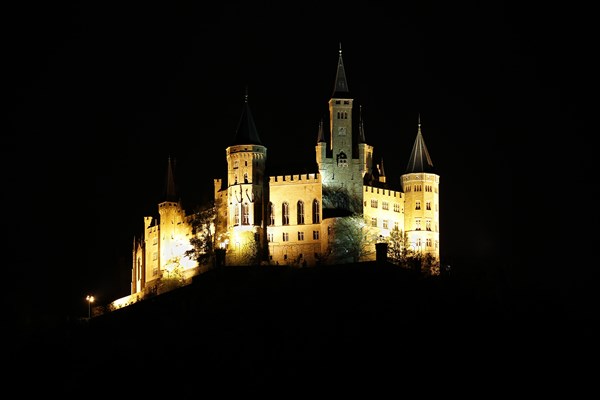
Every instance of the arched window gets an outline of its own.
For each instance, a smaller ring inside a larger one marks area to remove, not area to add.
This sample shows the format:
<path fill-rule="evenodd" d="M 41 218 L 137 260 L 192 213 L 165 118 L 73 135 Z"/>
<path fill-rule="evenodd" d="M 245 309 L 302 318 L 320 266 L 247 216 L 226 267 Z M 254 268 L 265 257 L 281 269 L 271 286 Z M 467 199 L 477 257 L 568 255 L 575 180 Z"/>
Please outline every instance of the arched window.
<path fill-rule="evenodd" d="M 299 200 L 297 203 L 297 224 L 304 224 L 304 205 L 303 201 Z"/>
<path fill-rule="evenodd" d="M 289 204 L 286 202 L 285 201 L 282 205 L 282 225 L 289 225 Z"/>
<path fill-rule="evenodd" d="M 269 221 L 268 225 L 275 225 L 275 220 L 273 203 L 269 201 L 268 205 L 268 209 L 267 214 L 269 217 L 268 221 Z"/>
<path fill-rule="evenodd" d="M 242 208 L 242 225 L 248 225 L 250 224 L 249 213 L 249 207 L 248 203 L 243 203 Z"/>
<path fill-rule="evenodd" d="M 313 219 L 313 223 L 320 223 L 320 207 L 319 203 L 317 199 L 314 199 L 312 205 L 312 211 Z"/>
<path fill-rule="evenodd" d="M 234 225 L 238 225 L 240 224 L 240 220 L 239 207 L 236 203 L 234 213 Z"/>

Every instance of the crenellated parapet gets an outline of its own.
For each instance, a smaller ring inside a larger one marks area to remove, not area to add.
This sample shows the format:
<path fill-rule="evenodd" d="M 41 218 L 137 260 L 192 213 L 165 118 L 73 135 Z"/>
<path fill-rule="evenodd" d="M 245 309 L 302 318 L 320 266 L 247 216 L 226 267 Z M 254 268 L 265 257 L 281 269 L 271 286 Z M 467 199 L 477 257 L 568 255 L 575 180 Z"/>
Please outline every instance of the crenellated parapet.
<path fill-rule="evenodd" d="M 283 185 L 298 184 L 317 183 L 321 183 L 321 174 L 315 173 L 307 173 L 305 174 L 301 174 L 283 175 L 273 176 L 269 177 L 269 182 L 271 186 Z"/>
<path fill-rule="evenodd" d="M 392 190 L 384 188 L 380 188 L 372 186 L 364 186 L 364 192 L 367 193 L 373 193 L 381 196 L 385 196 L 391 198 L 402 199 L 405 195 L 403 192 L 399 191 Z"/>

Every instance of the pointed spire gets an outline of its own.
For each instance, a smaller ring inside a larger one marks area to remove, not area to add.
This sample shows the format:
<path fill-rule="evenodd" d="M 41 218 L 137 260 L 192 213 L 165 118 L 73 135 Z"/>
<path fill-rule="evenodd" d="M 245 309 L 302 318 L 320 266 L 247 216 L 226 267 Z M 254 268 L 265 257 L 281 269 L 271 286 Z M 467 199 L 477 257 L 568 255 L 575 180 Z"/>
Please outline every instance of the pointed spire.
<path fill-rule="evenodd" d="M 168 163 L 166 177 L 165 185 L 164 200 L 173 202 L 178 201 L 178 197 L 174 178 L 174 167 L 175 161 L 172 161 L 170 155 L 168 158 Z"/>
<path fill-rule="evenodd" d="M 248 97 L 248 89 L 246 86 L 243 109 L 233 141 L 232 145 L 249 144 L 263 145 L 259 137 L 251 111 L 249 106 Z"/>
<path fill-rule="evenodd" d="M 406 169 L 406 173 L 429 172 L 433 172 L 433 164 L 424 141 L 421 129 L 420 113 L 419 112 L 418 121 L 418 132 L 411 153 L 408 164 Z"/>
<path fill-rule="evenodd" d="M 319 124 L 318 133 L 317 143 L 325 142 L 326 141 L 324 136 L 323 125 L 323 120 L 322 118 Z"/>
<path fill-rule="evenodd" d="M 334 90 L 332 96 L 334 98 L 347 98 L 349 94 L 349 90 L 346 77 L 342 56 L 341 42 L 340 45 L 338 63 L 336 75 L 335 84 Z"/>
<path fill-rule="evenodd" d="M 358 142 L 361 143 L 366 143 L 366 141 L 364 131 L 364 127 L 362 115 L 362 106 L 363 105 L 359 106 L 359 138 Z"/>
<path fill-rule="evenodd" d="M 380 162 L 379 166 L 380 176 L 385 177 L 384 165 L 383 160 L 383 156 L 380 161 Z"/>

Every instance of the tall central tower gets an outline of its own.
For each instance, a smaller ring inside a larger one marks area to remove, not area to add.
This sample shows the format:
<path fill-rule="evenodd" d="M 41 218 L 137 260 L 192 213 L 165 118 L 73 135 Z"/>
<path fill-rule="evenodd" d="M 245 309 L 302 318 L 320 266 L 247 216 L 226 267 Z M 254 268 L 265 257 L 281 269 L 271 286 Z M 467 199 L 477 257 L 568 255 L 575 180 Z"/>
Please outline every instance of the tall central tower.
<path fill-rule="evenodd" d="M 364 174 L 370 171 L 372 160 L 372 147 L 364 143 L 364 136 L 361 129 L 358 136 L 353 133 L 353 107 L 354 99 L 350 96 L 342 55 L 341 46 L 340 48 L 334 88 L 332 96 L 329 101 L 329 124 L 328 141 L 321 123 L 316 148 L 316 159 L 324 187 L 333 189 L 342 188 L 347 190 L 349 194 L 361 201 Z"/>

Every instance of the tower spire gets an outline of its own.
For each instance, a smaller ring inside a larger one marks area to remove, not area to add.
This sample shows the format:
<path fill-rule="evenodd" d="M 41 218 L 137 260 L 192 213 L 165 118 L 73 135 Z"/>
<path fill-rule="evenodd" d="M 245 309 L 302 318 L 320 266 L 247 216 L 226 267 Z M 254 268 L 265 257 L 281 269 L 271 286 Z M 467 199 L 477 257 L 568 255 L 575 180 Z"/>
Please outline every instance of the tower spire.
<path fill-rule="evenodd" d="M 332 96 L 334 98 L 347 98 L 349 94 L 349 90 L 346 77 L 345 70 L 343 62 L 342 54 L 341 41 L 339 47 L 339 55 L 337 69 L 334 90 Z"/>
<path fill-rule="evenodd" d="M 359 143 L 366 143 L 366 140 L 364 132 L 364 127 L 362 115 L 362 105 L 360 105 L 359 108 Z"/>
<path fill-rule="evenodd" d="M 248 87 L 246 86 L 244 94 L 244 100 L 243 109 L 233 141 L 233 145 L 246 144 L 253 144 L 262 145 L 249 105 Z"/>
<path fill-rule="evenodd" d="M 321 118 L 318 129 L 318 134 L 317 143 L 324 142 L 325 142 L 325 140 L 323 128 L 323 121 Z"/>
<path fill-rule="evenodd" d="M 417 136 L 414 143 L 409 160 L 406 170 L 406 173 L 424 172 L 433 172 L 433 164 L 424 141 L 421 128 L 421 123 L 420 112 L 418 118 L 418 129 Z"/>
<path fill-rule="evenodd" d="M 177 201 L 177 192 L 174 177 L 174 169 L 173 164 L 176 162 L 171 160 L 170 154 L 168 158 L 168 163 L 166 176 L 165 187 L 165 191 L 164 195 L 165 197 L 165 201 Z"/>

